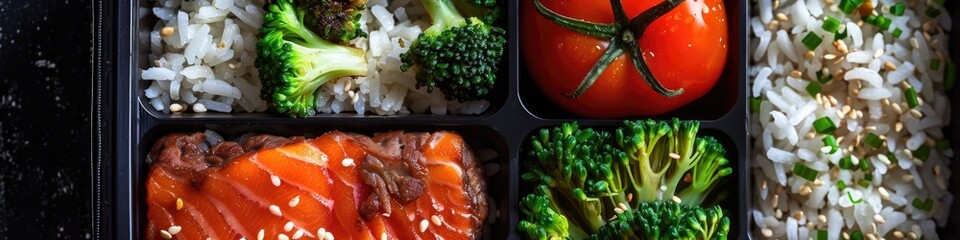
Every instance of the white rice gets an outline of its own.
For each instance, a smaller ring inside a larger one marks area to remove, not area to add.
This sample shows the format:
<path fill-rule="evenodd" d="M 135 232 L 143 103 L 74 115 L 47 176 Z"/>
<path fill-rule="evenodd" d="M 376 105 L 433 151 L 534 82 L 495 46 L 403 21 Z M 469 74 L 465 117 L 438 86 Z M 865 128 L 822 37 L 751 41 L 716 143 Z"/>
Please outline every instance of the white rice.
<path fill-rule="evenodd" d="M 244 111 L 249 113 L 267 110 L 267 104 L 259 97 L 261 85 L 253 60 L 256 55 L 255 48 L 257 33 L 262 21 L 263 13 L 261 0 L 215 0 L 211 3 L 207 0 L 190 1 L 172 0 L 159 0 L 151 10 L 159 20 L 150 33 L 148 58 L 151 63 L 150 67 L 141 71 L 141 80 L 148 81 L 149 86 L 145 91 L 145 96 L 149 99 L 149 103 L 155 110 L 169 113 L 171 104 L 179 104 L 181 109 L 197 112 L 213 111 L 222 112 Z M 170 35 L 162 36 L 165 27 Z"/>
<path fill-rule="evenodd" d="M 149 34 L 149 60 L 153 65 L 141 71 L 141 79 L 150 82 L 144 92 L 151 107 L 168 114 L 171 104 L 179 104 L 188 110 L 228 112 L 240 111 L 258 112 L 267 110 L 267 103 L 259 97 L 261 85 L 254 63 L 258 29 L 262 22 L 263 0 L 201 0 L 193 1 L 171 0 L 159 0 L 151 12 L 160 20 Z M 485 112 L 490 104 L 485 100 L 462 102 L 446 100 L 438 88 L 429 94 L 425 88 L 416 89 L 415 69 L 407 72 L 400 71 L 400 57 L 423 30 L 431 25 L 429 17 L 418 1 L 403 0 L 399 1 L 370 0 L 361 18 L 362 29 L 370 36 L 354 39 L 350 44 L 367 51 L 368 69 L 367 77 L 341 78 L 327 83 L 317 90 L 317 113 L 347 113 L 388 115 L 415 113 L 475 115 Z M 166 26 L 175 30 L 166 37 L 161 34 Z"/>
<path fill-rule="evenodd" d="M 948 57 L 947 34 L 951 27 L 947 10 L 939 6 L 942 13 L 934 20 L 923 14 L 932 1 L 910 1 L 903 17 L 889 13 L 889 7 L 898 2 L 893 0 L 874 0 L 875 10 L 893 21 L 887 32 L 865 22 L 861 25 L 859 13 L 848 16 L 838 10 L 839 0 L 828 3 L 821 0 L 758 0 L 759 11 L 750 21 L 753 39 L 750 45 L 753 64 L 750 70 L 751 96 L 762 98 L 758 111 L 751 114 L 750 132 L 755 136 L 752 161 L 755 204 L 750 214 L 756 227 L 752 233 L 755 238 L 774 239 L 805 239 L 816 236 L 817 231 L 826 230 L 830 239 L 846 238 L 855 231 L 861 231 L 866 239 L 894 239 L 898 236 L 931 239 L 939 239 L 935 229 L 946 224 L 953 197 L 946 189 L 954 152 L 950 149 L 939 151 L 933 144 L 944 138 L 943 127 L 950 122 L 950 104 L 943 92 L 944 73 Z M 838 126 L 833 135 L 838 140 L 839 150 L 832 155 L 824 151 L 823 134 L 815 133 L 812 122 L 823 117 L 829 117 Z M 833 40 L 834 36 L 821 28 L 826 16 L 841 20 L 841 31 L 846 30 L 849 36 L 842 41 L 848 51 L 842 52 Z M 814 96 L 808 94 L 806 88 L 824 68 L 833 78 Z M 808 59 L 807 47 L 801 41 L 810 31 L 825 40 L 813 52 L 814 58 Z M 818 172 L 815 181 L 811 182 L 793 174 L 794 164 L 801 164 Z M 910 87 L 916 90 L 921 105 L 912 109 L 906 104 L 905 89 Z M 881 137 L 883 145 L 877 149 L 864 145 L 865 137 L 871 133 Z M 925 162 L 915 158 L 912 152 L 922 146 L 928 147 L 931 153 Z M 930 211 L 915 208 L 912 201 L 929 199 L 934 203 Z M 854 170 L 839 169 L 839 162 L 847 155 L 856 166 Z M 866 161 L 871 167 L 865 172 L 861 170 L 859 163 Z M 935 58 L 940 60 L 939 68 L 931 69 L 930 64 Z M 898 28 L 904 32 L 898 39 L 891 33 Z M 896 163 L 885 155 L 889 152 L 896 157 Z M 934 26 L 925 30 L 923 25 L 928 22 Z M 847 187 L 841 190 L 838 186 L 841 180 Z M 864 180 L 867 173 L 873 176 L 871 181 Z M 801 73 L 799 78 L 792 77 L 794 71 Z M 783 21 L 781 14 L 790 19 Z"/>

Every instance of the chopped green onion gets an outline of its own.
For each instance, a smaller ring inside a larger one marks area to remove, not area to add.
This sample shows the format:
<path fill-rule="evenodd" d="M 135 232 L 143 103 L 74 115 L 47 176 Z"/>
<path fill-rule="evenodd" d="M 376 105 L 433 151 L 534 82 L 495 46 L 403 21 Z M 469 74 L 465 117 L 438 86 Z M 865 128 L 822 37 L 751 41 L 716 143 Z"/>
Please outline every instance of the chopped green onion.
<path fill-rule="evenodd" d="M 903 32 L 900 28 L 896 28 L 893 32 L 893 36 L 896 38 L 900 38 L 900 36 L 901 36 Z"/>
<path fill-rule="evenodd" d="M 877 19 L 877 25 L 881 30 L 886 31 L 889 29 L 892 22 L 892 20 L 888 18 L 882 16 L 878 16 Z"/>
<path fill-rule="evenodd" d="M 866 188 L 870 186 L 870 182 L 866 181 L 868 180 L 863 179 L 859 179 L 858 184 L 859 185 L 864 188 Z"/>
<path fill-rule="evenodd" d="M 932 208 L 933 204 L 933 200 L 929 198 L 925 200 L 920 200 L 919 198 L 915 198 L 912 202 L 913 207 L 921 210 L 930 211 Z"/>
<path fill-rule="evenodd" d="M 812 32 L 810 32 L 803 38 L 802 43 L 810 50 L 815 50 L 817 46 L 819 46 L 822 42 L 822 38 L 818 36 Z"/>
<path fill-rule="evenodd" d="M 940 65 L 940 60 L 936 58 L 933 58 L 931 61 L 929 66 L 930 70 L 938 70 Z"/>
<path fill-rule="evenodd" d="M 866 137 L 864 143 L 875 148 L 880 148 L 882 145 L 882 140 L 877 135 L 873 133 L 869 133 Z"/>
<path fill-rule="evenodd" d="M 853 198 L 850 192 L 847 192 L 847 196 L 851 203 L 856 204 L 860 203 L 864 200 L 862 198 L 855 200 Z"/>
<path fill-rule="evenodd" d="M 947 64 L 944 74 L 945 89 L 948 91 L 952 90 L 953 86 L 954 86 L 956 77 L 957 75 L 957 71 L 955 63 L 951 61 L 948 61 Z"/>
<path fill-rule="evenodd" d="M 945 0 L 933 0 L 933 2 L 943 5 L 942 4 L 946 3 L 945 2 Z"/>
<path fill-rule="evenodd" d="M 888 152 L 886 155 L 890 162 L 895 164 L 898 163 L 898 159 L 896 157 L 892 152 Z"/>
<path fill-rule="evenodd" d="M 873 181 L 873 175 L 868 173 L 869 174 L 865 174 L 864 177 L 864 179 L 867 181 Z"/>
<path fill-rule="evenodd" d="M 921 145 L 920 147 L 913 151 L 913 153 L 914 157 L 922 161 L 926 161 L 929 157 L 930 153 L 930 148 L 925 145 Z"/>
<path fill-rule="evenodd" d="M 840 21 L 836 19 L 831 17 L 827 17 L 824 22 L 822 26 L 822 29 L 828 32 L 833 33 L 834 33 L 839 30 L 840 25 Z"/>
<path fill-rule="evenodd" d="M 861 231 L 853 231 L 850 236 L 850 240 L 863 240 L 863 235 Z"/>
<path fill-rule="evenodd" d="M 868 171 L 870 166 L 870 162 L 866 159 L 861 159 L 859 162 L 860 166 L 862 171 L 866 172 Z"/>
<path fill-rule="evenodd" d="M 827 72 L 825 71 L 818 71 L 817 70 L 816 75 L 818 82 L 822 83 L 826 83 L 832 80 L 833 76 Z"/>
<path fill-rule="evenodd" d="M 828 240 L 828 231 L 826 230 L 818 230 L 817 233 L 817 240 Z"/>
<path fill-rule="evenodd" d="M 813 122 L 814 129 L 819 133 L 824 134 L 828 134 L 833 132 L 836 130 L 836 126 L 832 120 L 828 117 L 825 116 L 818 119 Z"/>
<path fill-rule="evenodd" d="M 926 15 L 931 18 L 935 18 L 940 15 L 941 12 L 940 11 L 937 7 L 931 6 L 927 8 L 925 12 Z"/>
<path fill-rule="evenodd" d="M 835 40 L 838 40 L 845 39 L 848 35 L 847 29 L 843 29 L 845 30 L 836 34 L 835 35 Z"/>
<path fill-rule="evenodd" d="M 877 25 L 877 19 L 878 15 L 870 15 L 866 17 L 865 21 L 870 24 L 875 25 Z"/>
<path fill-rule="evenodd" d="M 950 140 L 948 139 L 941 139 L 936 142 L 936 146 L 937 150 L 941 151 L 945 151 L 950 148 L 951 144 Z"/>
<path fill-rule="evenodd" d="M 817 171 L 806 166 L 801 163 L 795 163 L 793 169 L 793 173 L 798 176 L 811 182 L 815 181 L 817 177 L 818 173 Z"/>
<path fill-rule="evenodd" d="M 855 166 L 852 162 L 852 160 L 850 156 L 846 156 L 846 157 L 841 158 L 839 162 L 839 166 L 841 169 L 852 170 L 856 167 Z"/>
<path fill-rule="evenodd" d="M 805 88 L 807 93 L 810 94 L 811 97 L 816 97 L 817 94 L 821 92 L 822 89 L 819 83 L 815 82 L 810 82 Z"/>
<path fill-rule="evenodd" d="M 835 137 L 832 135 L 828 135 L 822 139 L 824 145 L 830 147 L 831 150 L 827 153 L 832 154 L 833 154 L 837 152 L 839 148 L 838 144 Z"/>
<path fill-rule="evenodd" d="M 896 16 L 902 16 L 904 15 L 906 6 L 905 3 L 901 2 L 890 7 L 890 13 Z"/>
<path fill-rule="evenodd" d="M 919 105 L 919 101 L 918 99 L 916 90 L 912 87 L 906 90 L 905 89 L 904 95 L 906 99 L 907 105 L 908 103 L 909 108 L 914 108 L 918 106 Z"/>
<path fill-rule="evenodd" d="M 752 97 L 750 100 L 750 108 L 751 112 L 755 112 L 759 111 L 760 106 L 762 102 L 762 99 L 759 97 Z"/>
<path fill-rule="evenodd" d="M 839 7 L 845 14 L 852 14 L 859 6 L 862 2 L 854 0 L 841 0 Z"/>
<path fill-rule="evenodd" d="M 838 188 L 838 190 L 842 190 L 841 191 L 846 188 L 846 183 L 842 180 L 838 180 L 837 184 Z"/>

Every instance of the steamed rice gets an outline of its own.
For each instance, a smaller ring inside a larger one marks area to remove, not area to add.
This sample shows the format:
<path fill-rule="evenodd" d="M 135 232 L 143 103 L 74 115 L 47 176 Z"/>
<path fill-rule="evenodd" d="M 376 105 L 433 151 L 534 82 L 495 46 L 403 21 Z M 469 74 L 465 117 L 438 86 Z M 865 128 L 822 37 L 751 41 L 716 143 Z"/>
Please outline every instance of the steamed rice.
<path fill-rule="evenodd" d="M 888 8 L 898 2 L 891 0 L 874 0 L 875 12 L 893 20 L 889 31 L 880 31 L 877 27 L 861 21 L 858 14 L 847 16 L 838 10 L 839 1 L 821 0 L 759 0 L 758 14 L 750 20 L 753 66 L 750 70 L 751 96 L 762 99 L 758 110 L 751 114 L 751 134 L 755 137 L 753 157 L 754 208 L 750 215 L 755 225 L 753 236 L 772 239 L 814 239 L 818 230 L 826 230 L 830 239 L 848 238 L 855 230 L 863 233 L 865 239 L 897 238 L 938 239 L 936 228 L 946 224 L 953 197 L 947 190 L 952 150 L 937 151 L 935 144 L 944 138 L 943 127 L 950 122 L 950 103 L 943 92 L 944 72 L 948 61 L 947 34 L 951 27 L 949 13 L 937 4 L 927 1 L 911 1 L 902 17 L 891 15 Z M 831 155 L 823 140 L 825 134 L 816 133 L 812 122 L 823 117 L 829 118 L 838 128 L 833 134 L 839 144 L 839 150 Z M 827 16 L 841 20 L 840 32 L 847 31 L 848 37 L 839 41 L 820 27 Z M 802 164 L 818 173 L 813 183 L 792 173 L 795 164 Z M 817 80 L 818 74 L 832 77 L 814 97 L 807 93 L 807 85 Z M 911 109 L 906 102 L 905 90 L 911 87 L 916 90 L 921 105 Z M 802 41 L 811 32 L 825 40 L 810 52 Z M 882 145 L 878 150 L 865 145 L 865 137 L 871 133 L 881 137 Z M 934 203 L 929 211 L 915 208 L 912 201 L 929 199 Z M 927 161 L 918 160 L 913 152 L 922 146 L 930 148 Z M 849 156 L 856 167 L 853 171 L 839 168 L 840 159 Z M 940 7 L 942 14 L 932 19 L 923 13 L 929 7 Z M 870 163 L 866 174 L 859 168 L 861 160 Z M 900 28 L 903 34 L 897 39 L 891 32 Z M 930 67 L 932 61 L 940 61 L 937 68 Z M 846 187 L 841 190 L 838 186 L 842 180 Z M 892 153 L 896 160 L 887 157 L 886 153 Z"/>
<path fill-rule="evenodd" d="M 192 109 L 196 112 L 210 111 L 227 112 L 239 111 L 258 112 L 267 110 L 267 102 L 260 98 L 260 80 L 253 63 L 256 53 L 257 30 L 262 23 L 263 0 L 200 0 L 196 1 L 160 0 L 151 10 L 159 20 L 154 29 L 140 39 L 149 39 L 151 67 L 141 71 L 141 79 L 149 82 L 145 95 L 154 109 L 168 114 L 171 110 Z M 340 78 L 327 83 L 317 90 L 317 113 L 354 112 L 360 114 L 369 113 L 383 115 L 418 113 L 475 115 L 486 111 L 490 104 L 485 100 L 461 102 L 446 100 L 443 93 L 436 89 L 432 92 L 416 88 L 415 69 L 405 72 L 400 70 L 400 57 L 423 30 L 431 25 L 429 17 L 418 1 L 404 0 L 391 1 L 381 0 L 370 0 L 361 18 L 361 28 L 369 35 L 352 40 L 351 44 L 366 51 L 368 66 L 368 76 Z M 179 29 L 188 29 L 187 34 L 180 34 Z"/>

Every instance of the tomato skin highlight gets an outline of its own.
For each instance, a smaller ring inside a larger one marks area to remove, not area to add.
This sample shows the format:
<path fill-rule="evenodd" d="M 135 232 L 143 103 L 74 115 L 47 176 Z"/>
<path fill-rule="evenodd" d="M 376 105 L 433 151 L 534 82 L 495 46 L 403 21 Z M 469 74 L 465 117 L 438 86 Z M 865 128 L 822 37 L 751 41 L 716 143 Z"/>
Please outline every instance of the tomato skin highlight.
<path fill-rule="evenodd" d="M 684 93 L 674 97 L 667 97 L 657 93 L 645 82 L 627 55 L 622 55 L 611 63 L 590 88 L 577 98 L 565 97 L 575 90 L 609 45 L 608 39 L 600 39 L 564 28 L 546 19 L 536 11 L 531 0 L 522 0 L 521 13 L 521 48 L 528 71 L 541 92 L 560 107 L 579 116 L 598 118 L 609 118 L 658 115 L 674 110 L 703 96 L 715 85 L 724 69 L 728 49 L 731 45 L 728 39 L 726 11 L 722 0 L 687 0 L 676 8 L 652 22 L 638 41 L 644 58 L 652 73 L 661 84 L 668 89 L 684 89 Z M 614 20 L 609 0 L 540 0 L 545 7 L 564 16 L 597 23 L 612 23 Z M 657 4 L 663 0 L 626 0 L 622 2 L 626 15 L 631 18 Z"/>

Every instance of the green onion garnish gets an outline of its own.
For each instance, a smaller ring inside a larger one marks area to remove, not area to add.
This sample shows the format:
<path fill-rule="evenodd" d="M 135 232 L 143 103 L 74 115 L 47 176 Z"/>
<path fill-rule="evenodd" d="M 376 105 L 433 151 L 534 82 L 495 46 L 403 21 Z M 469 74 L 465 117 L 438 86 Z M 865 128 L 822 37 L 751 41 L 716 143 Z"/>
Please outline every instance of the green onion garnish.
<path fill-rule="evenodd" d="M 838 180 L 837 187 L 838 185 L 838 190 L 842 190 L 841 191 L 846 188 L 846 183 L 842 180 Z"/>
<path fill-rule="evenodd" d="M 838 40 L 845 39 L 848 35 L 847 29 L 843 29 L 845 30 L 841 32 L 835 34 L 835 40 Z"/>
<path fill-rule="evenodd" d="M 869 174 L 865 174 L 864 176 L 864 179 L 867 181 L 872 181 L 873 179 L 873 175 L 868 173 Z"/>
<path fill-rule="evenodd" d="M 815 82 L 810 82 L 805 88 L 807 93 L 810 94 L 811 97 L 815 97 L 818 93 L 820 93 L 822 89 L 819 83 Z"/>
<path fill-rule="evenodd" d="M 937 7 L 931 6 L 927 8 L 925 12 L 926 15 L 931 18 L 935 18 L 940 15 L 941 12 L 940 11 Z"/>
<path fill-rule="evenodd" d="M 907 105 L 908 103 L 909 108 L 914 108 L 918 106 L 919 105 L 919 101 L 918 99 L 916 90 L 912 87 L 906 90 L 905 89 L 904 95 L 906 99 Z"/>
<path fill-rule="evenodd" d="M 755 112 L 759 111 L 760 106 L 762 102 L 762 99 L 759 97 L 751 97 L 750 100 L 750 110 L 751 112 Z"/>
<path fill-rule="evenodd" d="M 809 50 L 813 50 L 822 43 L 822 38 L 818 36 L 812 32 L 810 32 L 803 38 L 802 42 Z"/>
<path fill-rule="evenodd" d="M 936 146 L 937 150 L 941 151 L 945 151 L 949 149 L 951 144 L 950 140 L 948 139 L 941 139 L 936 142 Z"/>
<path fill-rule="evenodd" d="M 938 70 L 940 65 L 940 60 L 936 58 L 933 58 L 931 61 L 929 66 L 930 70 Z"/>
<path fill-rule="evenodd" d="M 898 163 L 898 159 L 896 157 L 892 152 L 888 152 L 886 155 L 890 162 L 895 164 Z"/>
<path fill-rule="evenodd" d="M 912 204 L 915 208 L 927 211 L 931 211 L 933 204 L 933 200 L 929 198 L 925 200 L 920 200 L 919 198 L 915 198 L 912 202 Z"/>
<path fill-rule="evenodd" d="M 839 166 L 841 169 L 852 170 L 856 167 L 855 166 L 852 162 L 852 160 L 850 156 L 848 156 L 841 158 L 839 161 Z"/>
<path fill-rule="evenodd" d="M 877 20 L 878 15 L 870 15 L 864 20 L 868 23 L 873 25 L 877 25 Z"/>
<path fill-rule="evenodd" d="M 904 15 L 906 6 L 905 3 L 901 2 L 890 7 L 890 13 L 896 16 L 902 16 Z"/>
<path fill-rule="evenodd" d="M 857 9 L 862 2 L 854 0 L 841 0 L 841 1 L 839 6 L 843 13 L 850 15 L 849 14 L 853 13 L 853 11 Z"/>
<path fill-rule="evenodd" d="M 859 162 L 860 166 L 862 171 L 866 172 L 868 171 L 870 166 L 870 162 L 866 159 L 861 159 Z"/>
<path fill-rule="evenodd" d="M 850 236 L 850 240 L 863 240 L 863 236 L 862 232 L 858 231 L 853 231 Z"/>
<path fill-rule="evenodd" d="M 828 135 L 822 139 L 824 145 L 830 147 L 831 150 L 827 153 L 832 154 L 833 154 L 837 152 L 839 148 L 838 144 L 835 137 L 832 135 Z"/>
<path fill-rule="evenodd" d="M 798 176 L 811 182 L 815 181 L 817 177 L 818 173 L 817 171 L 810 168 L 806 166 L 801 163 L 795 163 L 793 169 L 793 173 Z"/>
<path fill-rule="evenodd" d="M 870 186 L 870 182 L 866 181 L 868 180 L 863 179 L 859 179 L 858 184 L 859 185 L 864 188 L 866 188 Z"/>
<path fill-rule="evenodd" d="M 832 120 L 828 117 L 825 116 L 818 119 L 813 122 L 814 129 L 819 133 L 824 134 L 828 134 L 833 132 L 836 130 L 836 126 Z"/>
<path fill-rule="evenodd" d="M 828 32 L 833 33 L 834 33 L 839 30 L 840 25 L 840 21 L 836 19 L 831 17 L 827 17 L 824 22 L 822 26 L 822 29 Z"/>
<path fill-rule="evenodd" d="M 817 240 L 828 240 L 828 231 L 826 230 L 818 230 L 817 233 Z"/>
<path fill-rule="evenodd" d="M 849 193 L 851 192 L 847 192 L 847 196 L 851 203 L 856 204 L 861 203 L 863 201 L 862 198 L 855 200 L 853 199 L 851 194 Z"/>
<path fill-rule="evenodd" d="M 893 32 L 893 36 L 896 38 L 900 38 L 900 36 L 901 36 L 903 32 L 900 28 L 896 28 Z"/>
<path fill-rule="evenodd" d="M 955 81 L 957 74 L 956 66 L 954 62 L 948 60 L 947 65 L 944 74 L 945 89 L 948 91 L 952 90 L 953 87 L 955 83 Z"/>
<path fill-rule="evenodd" d="M 920 147 L 913 151 L 913 153 L 914 157 L 922 161 L 926 161 L 929 157 L 930 153 L 930 148 L 925 145 L 921 145 Z"/>
<path fill-rule="evenodd" d="M 873 133 L 869 133 L 866 137 L 864 143 L 875 148 L 880 148 L 882 145 L 882 140 L 877 135 Z"/>
<path fill-rule="evenodd" d="M 889 29 L 892 22 L 892 20 L 888 18 L 882 16 L 878 16 L 877 19 L 877 25 L 881 30 L 886 31 Z"/>
<path fill-rule="evenodd" d="M 818 71 L 817 70 L 816 75 L 818 82 L 822 83 L 826 83 L 832 80 L 833 76 L 826 71 Z"/>

